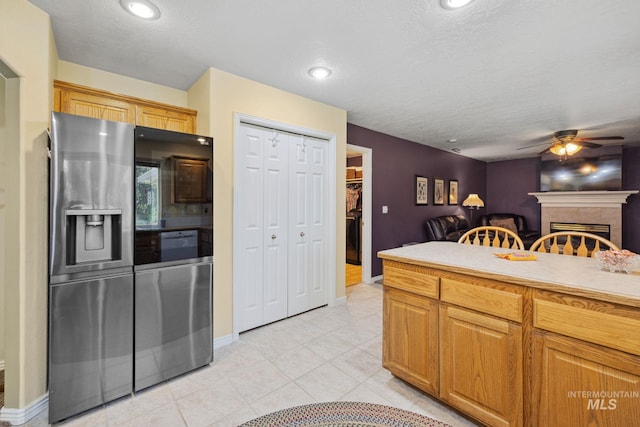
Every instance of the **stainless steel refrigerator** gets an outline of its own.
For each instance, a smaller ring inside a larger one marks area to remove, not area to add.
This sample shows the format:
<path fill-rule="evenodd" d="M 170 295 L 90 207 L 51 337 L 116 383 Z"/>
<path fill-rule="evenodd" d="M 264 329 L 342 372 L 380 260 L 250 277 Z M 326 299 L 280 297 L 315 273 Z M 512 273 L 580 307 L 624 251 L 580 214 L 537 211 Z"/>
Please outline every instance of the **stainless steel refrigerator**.
<path fill-rule="evenodd" d="M 213 221 L 213 138 L 142 127 L 135 127 L 135 197 L 136 201 L 135 224 L 135 337 L 134 341 L 135 363 L 134 390 L 137 391 L 210 363 L 213 359 L 212 315 Z"/>
<path fill-rule="evenodd" d="M 133 374 L 133 219 L 134 127 L 129 124 L 112 122 L 53 112 L 50 147 L 50 166 L 49 331 L 49 422 L 55 422 L 131 393 Z"/>

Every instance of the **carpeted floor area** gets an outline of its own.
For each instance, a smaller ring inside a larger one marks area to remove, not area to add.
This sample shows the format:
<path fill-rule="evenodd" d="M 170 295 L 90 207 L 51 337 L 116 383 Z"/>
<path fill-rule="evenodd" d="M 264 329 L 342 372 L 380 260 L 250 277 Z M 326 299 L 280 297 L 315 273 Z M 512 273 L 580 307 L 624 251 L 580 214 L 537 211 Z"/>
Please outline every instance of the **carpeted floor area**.
<path fill-rule="evenodd" d="M 447 424 L 416 413 L 384 405 L 360 402 L 340 402 L 333 402 L 317 403 L 293 407 L 265 415 L 241 425 L 241 427 L 262 427 L 266 426 L 273 427 L 451 427 Z"/>

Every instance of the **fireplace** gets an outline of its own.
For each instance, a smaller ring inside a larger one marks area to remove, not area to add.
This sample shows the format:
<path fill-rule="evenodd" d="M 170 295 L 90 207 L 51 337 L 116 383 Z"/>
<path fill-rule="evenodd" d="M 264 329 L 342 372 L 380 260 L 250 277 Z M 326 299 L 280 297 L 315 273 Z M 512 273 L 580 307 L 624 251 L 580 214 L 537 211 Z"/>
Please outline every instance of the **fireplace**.
<path fill-rule="evenodd" d="M 625 204 L 628 196 L 640 192 L 636 190 L 624 190 L 622 191 L 581 191 L 559 192 L 538 192 L 529 194 L 536 197 L 541 205 L 541 231 L 543 235 L 551 232 L 550 223 L 561 223 L 566 224 L 577 223 L 583 225 L 607 225 L 609 235 L 608 239 L 618 246 L 622 248 L 622 205 Z M 592 233 L 602 235 L 597 232 L 587 231 Z"/>
<path fill-rule="evenodd" d="M 606 224 L 595 224 L 573 223 L 554 222 L 550 222 L 549 228 L 550 232 L 567 231 L 572 231 L 585 232 L 597 235 L 606 239 L 610 241 L 610 225 Z"/>

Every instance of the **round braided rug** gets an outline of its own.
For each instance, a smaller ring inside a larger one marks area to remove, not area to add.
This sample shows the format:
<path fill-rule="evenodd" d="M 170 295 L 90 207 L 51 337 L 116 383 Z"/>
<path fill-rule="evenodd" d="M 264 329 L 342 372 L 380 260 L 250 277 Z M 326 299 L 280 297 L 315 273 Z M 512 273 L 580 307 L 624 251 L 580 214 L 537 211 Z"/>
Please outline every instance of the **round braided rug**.
<path fill-rule="evenodd" d="M 451 427 L 447 424 L 413 412 L 383 405 L 359 402 L 326 402 L 299 406 L 286 409 L 262 416 L 244 424 L 240 427 L 371 427 Z"/>

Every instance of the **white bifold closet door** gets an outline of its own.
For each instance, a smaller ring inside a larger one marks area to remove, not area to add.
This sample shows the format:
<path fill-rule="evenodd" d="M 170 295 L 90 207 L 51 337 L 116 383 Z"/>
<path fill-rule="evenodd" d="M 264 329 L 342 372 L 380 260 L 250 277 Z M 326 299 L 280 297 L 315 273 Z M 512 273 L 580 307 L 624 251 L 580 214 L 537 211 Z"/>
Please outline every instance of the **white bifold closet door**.
<path fill-rule="evenodd" d="M 239 288 L 237 294 L 240 300 L 236 307 L 239 311 L 237 319 L 240 332 L 315 308 L 327 303 L 327 281 L 325 265 L 327 254 L 325 238 L 326 217 L 324 201 L 326 197 L 327 142 L 320 139 L 283 132 L 243 123 L 240 127 L 242 168 L 240 188 L 236 193 L 240 203 L 233 219 L 240 222 L 240 258 L 236 272 L 238 276 L 234 282 Z"/>

